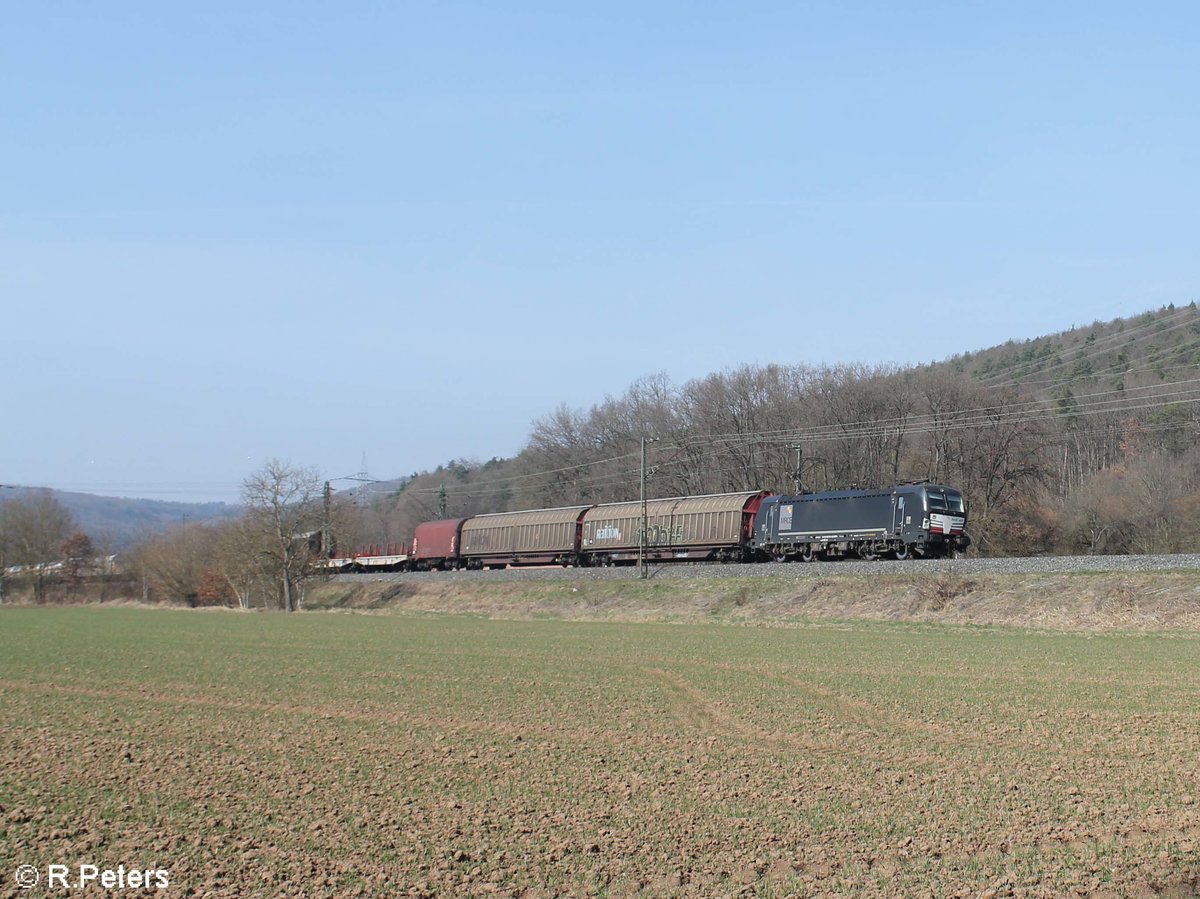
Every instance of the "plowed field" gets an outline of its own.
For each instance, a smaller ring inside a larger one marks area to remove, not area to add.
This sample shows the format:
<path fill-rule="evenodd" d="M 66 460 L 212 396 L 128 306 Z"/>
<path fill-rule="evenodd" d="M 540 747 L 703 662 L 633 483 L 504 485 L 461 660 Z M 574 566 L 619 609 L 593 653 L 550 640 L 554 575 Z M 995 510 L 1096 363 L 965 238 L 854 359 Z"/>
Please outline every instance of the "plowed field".
<path fill-rule="evenodd" d="M 551 621 L 500 621 L 462 616 L 213 613 L 127 609 L 0 609 L 0 895 L 69 895 L 44 886 L 46 865 L 168 869 L 171 895 L 446 896 L 1195 895 L 1200 867 L 1200 643 L 1193 634 L 1090 635 L 875 622 L 778 627 Z M 21 863 L 39 867 L 43 881 L 31 891 L 18 889 L 13 874 Z"/>

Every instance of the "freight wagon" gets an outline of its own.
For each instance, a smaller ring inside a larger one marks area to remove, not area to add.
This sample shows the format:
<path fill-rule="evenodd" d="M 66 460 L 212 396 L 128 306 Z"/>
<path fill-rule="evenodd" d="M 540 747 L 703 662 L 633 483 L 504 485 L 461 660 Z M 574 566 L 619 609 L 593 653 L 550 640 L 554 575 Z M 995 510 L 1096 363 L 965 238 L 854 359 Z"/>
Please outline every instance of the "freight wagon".
<path fill-rule="evenodd" d="M 648 500 L 646 504 L 646 558 L 653 560 L 689 560 L 750 561 L 747 548 L 760 502 L 768 495 L 765 491 Z M 589 565 L 611 565 L 637 562 L 642 536 L 642 504 L 636 501 L 599 505 L 589 509 L 583 514 L 581 552 Z"/>
<path fill-rule="evenodd" d="M 458 557 L 458 548 L 462 526 L 468 519 L 464 518 L 435 520 L 421 523 L 416 526 L 411 547 L 411 567 L 417 570 L 443 570 L 454 562 Z"/>
<path fill-rule="evenodd" d="M 461 529 L 461 539 L 458 562 L 468 568 L 501 567 L 508 565 L 550 564 L 561 565 L 578 564 L 580 518 L 591 506 L 584 505 L 560 508 L 480 515 L 466 520 Z"/>

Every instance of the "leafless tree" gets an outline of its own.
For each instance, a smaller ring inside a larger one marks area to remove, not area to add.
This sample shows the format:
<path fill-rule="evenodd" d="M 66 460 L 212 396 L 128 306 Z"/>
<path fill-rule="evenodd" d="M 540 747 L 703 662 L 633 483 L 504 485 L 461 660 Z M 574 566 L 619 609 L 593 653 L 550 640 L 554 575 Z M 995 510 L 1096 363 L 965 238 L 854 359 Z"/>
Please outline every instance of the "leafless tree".
<path fill-rule="evenodd" d="M 271 460 L 243 481 L 242 495 L 249 532 L 254 536 L 257 553 L 270 564 L 279 587 L 282 605 L 285 611 L 291 612 L 297 609 L 298 590 L 311 571 L 308 539 L 321 528 L 323 511 L 322 496 L 323 481 L 315 470 L 302 468 L 277 460 Z"/>
<path fill-rule="evenodd" d="M 1127 551 L 1132 529 L 1132 508 L 1124 471 L 1110 470 L 1096 474 L 1070 495 L 1066 509 L 1067 538 L 1074 548 L 1082 549 L 1092 555 Z"/>
<path fill-rule="evenodd" d="M 202 584 L 205 572 L 213 566 L 218 533 L 217 529 L 206 524 L 191 524 L 175 527 L 165 533 L 146 539 L 129 553 L 133 569 L 141 574 L 147 599 L 166 600 L 194 606 L 201 602 Z"/>
<path fill-rule="evenodd" d="M 259 545 L 260 533 L 254 523 L 246 518 L 240 518 L 221 527 L 216 540 L 213 562 L 214 568 L 224 580 L 241 609 L 251 609 L 256 595 L 262 596 L 264 600 L 271 593 L 275 580 L 272 559 L 264 556 Z"/>
<path fill-rule="evenodd" d="M 95 551 L 93 544 L 89 536 L 80 530 L 76 530 L 63 540 L 60 546 L 60 553 L 66 575 L 69 581 L 73 587 L 79 587 L 82 575 L 82 571 L 91 564 Z"/>
<path fill-rule="evenodd" d="M 47 573 L 47 566 L 58 560 L 60 545 L 76 526 L 72 515 L 54 496 L 50 490 L 39 490 L 29 496 L 8 500 L 0 508 L 0 541 L 7 564 L 24 566 L 29 573 L 35 600 L 40 601 L 44 598 Z"/>

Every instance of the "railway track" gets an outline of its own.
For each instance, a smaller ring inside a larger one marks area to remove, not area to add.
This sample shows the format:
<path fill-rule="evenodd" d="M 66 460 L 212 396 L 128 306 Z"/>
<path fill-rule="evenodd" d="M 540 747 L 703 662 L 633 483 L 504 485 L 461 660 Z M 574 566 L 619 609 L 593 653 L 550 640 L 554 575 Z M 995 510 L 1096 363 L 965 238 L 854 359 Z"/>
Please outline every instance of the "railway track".
<path fill-rule="evenodd" d="M 1053 556 L 1010 558 L 972 558 L 895 561 L 851 561 L 800 563 L 727 564 L 711 563 L 679 563 L 651 566 L 650 576 L 655 579 L 686 580 L 690 579 L 772 577 L 799 578 L 844 575 L 912 575 L 953 572 L 965 574 L 1038 574 L 1096 572 L 1188 571 L 1194 573 L 1200 583 L 1200 553 L 1133 556 Z M 463 581 L 503 582 L 507 580 L 629 580 L 637 577 L 637 567 L 585 568 L 536 567 L 499 570 L 427 572 L 383 572 L 333 575 L 333 580 L 351 582 L 357 580 L 406 580 L 414 582 Z"/>

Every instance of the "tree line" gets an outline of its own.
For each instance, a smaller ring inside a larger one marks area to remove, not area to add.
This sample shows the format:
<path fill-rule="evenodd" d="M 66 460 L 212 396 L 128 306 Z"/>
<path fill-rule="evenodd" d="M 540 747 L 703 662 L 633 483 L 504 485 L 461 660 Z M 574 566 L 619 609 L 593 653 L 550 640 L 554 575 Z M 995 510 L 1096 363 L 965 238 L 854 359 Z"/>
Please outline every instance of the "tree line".
<path fill-rule="evenodd" d="M 782 493 L 927 480 L 958 486 L 968 500 L 975 551 L 990 555 L 1054 553 L 1156 553 L 1200 550 L 1200 315 L 1193 304 L 951 359 L 934 365 L 746 365 L 676 385 L 663 373 L 637 379 L 624 393 L 581 410 L 563 405 L 533 423 L 525 446 L 513 459 L 460 460 L 387 484 L 369 485 L 331 497 L 317 472 L 272 460 L 243 482 L 244 515 L 232 522 L 184 525 L 144 540 L 123 560 L 146 599 L 255 608 L 299 609 L 317 557 L 367 544 L 406 546 L 419 521 L 511 510 L 636 499 L 642 438 L 649 438 L 647 477 L 650 496 L 692 495 L 761 489 Z M 46 498 L 0 506 L 0 557 L 9 564 L 68 555 L 63 543 L 76 529 Z M 39 598 L 46 593 L 45 571 L 40 582 L 31 587 Z"/>
<path fill-rule="evenodd" d="M 314 573 L 323 534 L 340 520 L 340 508 L 324 506 L 323 483 L 316 471 L 273 459 L 245 479 L 242 486 L 243 514 L 233 521 L 183 524 L 146 538 L 120 557 L 116 571 L 105 571 L 95 564 L 95 552 L 87 535 L 79 531 L 69 511 L 46 489 L 27 498 L 9 499 L 0 508 L 0 598 L 26 597 L 37 603 L 53 599 L 102 598 L 113 593 L 106 589 L 116 582 L 121 595 L 152 601 L 294 611 L 302 607 L 305 584 Z"/>

